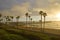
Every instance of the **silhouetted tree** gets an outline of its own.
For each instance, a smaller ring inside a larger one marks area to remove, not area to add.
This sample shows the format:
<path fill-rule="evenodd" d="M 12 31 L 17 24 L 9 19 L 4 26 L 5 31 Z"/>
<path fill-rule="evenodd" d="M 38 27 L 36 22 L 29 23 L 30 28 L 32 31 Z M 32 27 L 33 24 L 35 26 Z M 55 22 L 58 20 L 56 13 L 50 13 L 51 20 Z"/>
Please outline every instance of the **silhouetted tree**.
<path fill-rule="evenodd" d="M 0 24 L 2 20 L 1 21 L 2 14 L 0 14 Z"/>
<path fill-rule="evenodd" d="M 10 16 L 4 16 L 4 17 L 6 20 L 5 19 L 6 23 L 6 24 L 10 22 L 11 21 Z"/>
<path fill-rule="evenodd" d="M 39 13 L 41 16 L 41 32 L 42 30 L 42 19 L 43 11 L 40 11 Z"/>
<path fill-rule="evenodd" d="M 18 23 L 19 21 L 20 16 L 17 16 L 16 19 Z"/>
<path fill-rule="evenodd" d="M 2 17 L 2 14 L 0 14 L 0 17 Z"/>
<path fill-rule="evenodd" d="M 18 28 L 19 20 L 20 16 L 18 16 L 16 17 L 17 23 L 17 30 Z"/>
<path fill-rule="evenodd" d="M 9 24 L 9 21 L 11 21 L 10 16 L 6 16 L 6 20 Z"/>
<path fill-rule="evenodd" d="M 32 23 L 32 19 L 31 17 L 31 21 Z"/>
<path fill-rule="evenodd" d="M 7 25 L 8 16 L 4 16 L 4 17 L 6 20 L 5 21 Z"/>
<path fill-rule="evenodd" d="M 4 18 L 5 24 L 7 21 L 7 19 L 5 15 Z"/>
<path fill-rule="evenodd" d="M 8 17 L 7 21 L 11 21 L 10 17 L 9 19 Z"/>
<path fill-rule="evenodd" d="M 13 18 L 15 17 L 11 16 L 10 17 L 13 23 Z"/>
<path fill-rule="evenodd" d="M 28 13 L 25 14 L 26 18 L 26 28 L 27 26 L 27 21 Z"/>
<path fill-rule="evenodd" d="M 31 22 L 31 28 L 32 26 L 32 22 L 33 24 L 32 18 L 30 18 Z"/>
<path fill-rule="evenodd" d="M 43 13 L 44 21 L 43 31 L 44 31 L 45 25 L 45 19 L 47 15 L 46 13 Z"/>
<path fill-rule="evenodd" d="M 29 22 L 31 17 L 31 16 L 27 16 L 29 17 Z"/>

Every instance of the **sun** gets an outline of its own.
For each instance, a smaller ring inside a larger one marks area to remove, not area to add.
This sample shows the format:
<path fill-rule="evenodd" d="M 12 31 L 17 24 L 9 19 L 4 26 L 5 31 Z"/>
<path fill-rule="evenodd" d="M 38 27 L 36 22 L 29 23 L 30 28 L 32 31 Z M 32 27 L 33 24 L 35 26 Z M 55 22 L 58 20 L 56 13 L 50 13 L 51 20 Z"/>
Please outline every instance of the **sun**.
<path fill-rule="evenodd" d="M 59 20 L 60 19 L 60 12 L 56 14 L 56 16 Z"/>

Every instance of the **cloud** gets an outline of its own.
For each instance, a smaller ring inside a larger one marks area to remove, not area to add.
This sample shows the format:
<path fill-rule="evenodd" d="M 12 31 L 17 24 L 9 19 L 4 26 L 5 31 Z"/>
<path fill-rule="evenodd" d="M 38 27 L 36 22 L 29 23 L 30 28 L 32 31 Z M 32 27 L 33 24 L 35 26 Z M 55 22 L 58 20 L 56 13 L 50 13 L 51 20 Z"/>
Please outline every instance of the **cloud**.
<path fill-rule="evenodd" d="M 39 15 L 39 11 L 43 11 L 43 12 L 46 12 L 48 16 L 48 18 L 47 18 L 49 21 L 50 19 L 54 19 L 55 20 L 54 18 L 55 18 L 55 14 L 57 14 L 57 12 L 60 12 L 60 0 L 0 0 L 0 13 L 2 13 L 4 17 L 5 15 L 12 15 L 12 16 L 17 16 L 18 15 L 18 16 L 23 16 L 23 18 L 22 18 L 23 21 L 25 19 L 25 16 L 24 16 L 27 11 L 32 16 L 32 18 L 35 18 L 36 16 L 37 18 L 35 20 L 38 19 L 39 21 L 40 15 Z M 38 16 L 38 17 L 37 16 Z"/>
<path fill-rule="evenodd" d="M 16 4 L 16 0 L 0 0 L 0 10 L 9 9 L 14 5 Z"/>
<path fill-rule="evenodd" d="M 52 3 L 56 1 L 57 0 L 47 0 L 51 3 Z"/>
<path fill-rule="evenodd" d="M 15 5 L 13 6 L 9 9 L 5 9 L 1 11 L 2 14 L 5 15 L 3 14 L 8 15 L 15 15 L 15 16 L 19 15 L 20 16 L 25 15 L 26 11 L 27 13 L 30 6 L 31 5 L 27 2 L 24 2 L 26 3 L 22 3 L 21 5 Z"/>
<path fill-rule="evenodd" d="M 27 2 L 25 3 L 24 3 L 20 5 L 16 5 L 11 8 L 11 10 L 13 13 L 22 15 L 26 13 L 26 11 L 27 13 L 30 6 L 28 2 Z"/>
<path fill-rule="evenodd" d="M 54 15 L 54 13 L 53 12 L 55 12 L 56 10 L 59 10 L 60 6 L 59 0 L 0 0 L 0 10 L 2 10 L 1 13 L 3 13 L 3 15 L 21 15 L 21 16 L 25 15 L 26 12 L 30 13 L 31 15 L 33 15 L 33 16 L 38 16 L 38 14 L 41 9 L 43 11 L 48 13 L 48 15 Z M 2 9 L 3 9 L 3 10 Z"/>

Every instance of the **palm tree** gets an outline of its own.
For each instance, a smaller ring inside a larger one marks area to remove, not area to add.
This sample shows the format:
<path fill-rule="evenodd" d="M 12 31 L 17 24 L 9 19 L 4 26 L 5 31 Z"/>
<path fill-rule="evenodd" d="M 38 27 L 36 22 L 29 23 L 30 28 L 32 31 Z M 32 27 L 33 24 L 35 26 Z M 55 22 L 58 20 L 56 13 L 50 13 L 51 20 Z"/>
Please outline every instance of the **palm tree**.
<path fill-rule="evenodd" d="M 0 19 L 0 22 L 4 20 L 2 19 Z"/>
<path fill-rule="evenodd" d="M 8 17 L 7 21 L 11 21 L 10 17 L 9 19 Z"/>
<path fill-rule="evenodd" d="M 32 23 L 32 19 L 31 17 L 31 21 Z"/>
<path fill-rule="evenodd" d="M 11 21 L 10 16 L 6 16 L 6 20 L 7 22 Z"/>
<path fill-rule="evenodd" d="M 4 16 L 4 20 L 7 25 L 7 18 L 8 17 Z"/>
<path fill-rule="evenodd" d="M 0 19 L 2 16 L 2 14 L 0 14 Z M 0 21 L 1 23 L 1 18 Z"/>
<path fill-rule="evenodd" d="M 11 16 L 10 17 L 12 20 L 13 23 L 13 18 L 15 17 Z"/>
<path fill-rule="evenodd" d="M 44 31 L 45 25 L 45 19 L 47 15 L 46 13 L 43 13 L 44 21 L 43 31 Z"/>
<path fill-rule="evenodd" d="M 42 19 L 43 11 L 40 11 L 39 13 L 41 16 L 41 32 L 42 30 Z"/>
<path fill-rule="evenodd" d="M 29 22 L 31 17 L 31 16 L 27 16 L 29 17 Z"/>
<path fill-rule="evenodd" d="M 5 19 L 6 23 L 6 24 L 11 21 L 10 16 L 5 16 L 4 17 L 6 20 Z"/>
<path fill-rule="evenodd" d="M 30 20 L 31 16 L 27 16 L 29 17 L 29 26 L 30 24 L 31 21 Z"/>
<path fill-rule="evenodd" d="M 16 18 L 18 23 L 20 16 L 17 16 Z"/>
<path fill-rule="evenodd" d="M 9 17 L 10 16 L 4 16 L 4 18 L 6 19 L 6 23 L 7 25 L 7 21 Z"/>
<path fill-rule="evenodd" d="M 32 18 L 30 19 L 31 21 L 31 27 L 32 25 Z"/>
<path fill-rule="evenodd" d="M 0 17 L 2 17 L 2 14 L 0 14 Z"/>
<path fill-rule="evenodd" d="M 27 21 L 28 13 L 25 14 L 26 18 L 26 28 L 27 26 Z"/>
<path fill-rule="evenodd" d="M 20 16 L 17 16 L 16 18 L 17 22 L 17 27 L 19 23 L 18 24 Z M 17 28 L 18 30 L 18 27 Z"/>

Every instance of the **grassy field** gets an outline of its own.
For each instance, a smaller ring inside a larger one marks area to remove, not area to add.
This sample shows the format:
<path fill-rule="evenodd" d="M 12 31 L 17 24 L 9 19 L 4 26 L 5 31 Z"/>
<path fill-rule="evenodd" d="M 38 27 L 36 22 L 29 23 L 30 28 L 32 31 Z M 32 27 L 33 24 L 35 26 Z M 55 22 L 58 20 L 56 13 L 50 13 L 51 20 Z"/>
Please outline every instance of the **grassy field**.
<path fill-rule="evenodd" d="M 11 26 L 7 25 L 4 25 L 0 26 L 0 40 L 60 40 L 60 36 L 58 35 L 53 34 L 49 33 L 45 33 L 36 31 L 27 30 L 25 29 L 21 29 L 11 28 Z"/>

